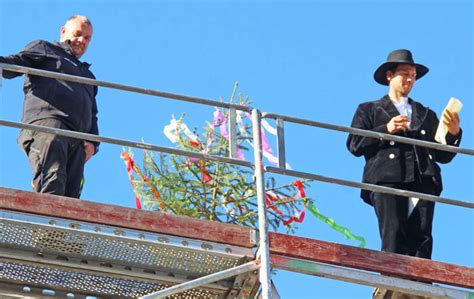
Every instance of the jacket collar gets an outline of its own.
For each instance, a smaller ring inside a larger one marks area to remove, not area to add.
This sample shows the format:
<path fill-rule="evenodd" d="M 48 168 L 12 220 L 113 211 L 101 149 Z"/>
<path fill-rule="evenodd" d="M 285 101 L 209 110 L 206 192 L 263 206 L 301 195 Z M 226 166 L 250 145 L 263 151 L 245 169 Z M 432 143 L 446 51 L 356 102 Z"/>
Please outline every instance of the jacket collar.
<path fill-rule="evenodd" d="M 75 56 L 71 46 L 69 40 L 67 40 L 63 42 L 57 42 L 56 44 L 61 48 L 67 53 L 73 57 L 78 62 L 88 68 L 92 65 L 86 62 L 82 62 Z"/>
<path fill-rule="evenodd" d="M 416 131 L 419 129 L 425 120 L 428 114 L 429 109 L 425 107 L 421 104 L 409 98 L 409 102 L 412 106 L 412 113 L 411 130 Z"/>
<path fill-rule="evenodd" d="M 395 106 L 391 100 L 388 94 L 382 98 L 381 104 L 382 109 L 385 110 L 390 117 L 391 118 L 392 118 L 400 114 Z"/>
<path fill-rule="evenodd" d="M 411 126 L 410 130 L 417 131 L 421 126 L 426 118 L 428 113 L 428 109 L 419 103 L 408 97 L 408 101 L 412 108 L 412 113 Z M 390 117 L 392 118 L 400 114 L 395 106 L 390 99 L 388 94 L 381 99 L 381 108 L 385 110 Z"/>

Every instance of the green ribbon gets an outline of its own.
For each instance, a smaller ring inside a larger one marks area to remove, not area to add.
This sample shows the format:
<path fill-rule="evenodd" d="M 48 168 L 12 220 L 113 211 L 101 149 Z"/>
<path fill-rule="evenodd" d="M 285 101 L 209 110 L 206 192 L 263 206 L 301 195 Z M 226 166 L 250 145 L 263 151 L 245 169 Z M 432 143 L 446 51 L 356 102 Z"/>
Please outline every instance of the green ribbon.
<path fill-rule="evenodd" d="M 303 198 L 303 202 L 307 202 L 307 209 L 314 215 L 319 219 L 326 223 L 329 226 L 335 230 L 341 233 L 348 239 L 352 239 L 360 242 L 360 243 L 359 247 L 364 248 L 365 248 L 366 242 L 364 238 L 356 235 L 352 234 L 348 228 L 338 225 L 334 220 L 330 218 L 325 216 L 319 212 L 318 208 L 313 205 L 307 198 Z"/>
<path fill-rule="evenodd" d="M 80 184 L 79 195 L 83 194 L 82 193 L 83 187 L 85 183 L 85 178 L 84 175 L 81 179 Z"/>

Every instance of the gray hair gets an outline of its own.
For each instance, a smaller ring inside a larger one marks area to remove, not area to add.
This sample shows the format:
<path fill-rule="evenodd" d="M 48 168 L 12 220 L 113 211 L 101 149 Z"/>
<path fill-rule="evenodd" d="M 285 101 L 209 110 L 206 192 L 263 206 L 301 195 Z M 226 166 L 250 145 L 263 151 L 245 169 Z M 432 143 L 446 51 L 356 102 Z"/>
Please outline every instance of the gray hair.
<path fill-rule="evenodd" d="M 73 20 L 74 20 L 78 19 L 87 24 L 92 28 L 93 28 L 91 21 L 86 16 L 78 15 L 74 15 L 70 17 L 66 22 L 64 26 L 69 22 Z"/>

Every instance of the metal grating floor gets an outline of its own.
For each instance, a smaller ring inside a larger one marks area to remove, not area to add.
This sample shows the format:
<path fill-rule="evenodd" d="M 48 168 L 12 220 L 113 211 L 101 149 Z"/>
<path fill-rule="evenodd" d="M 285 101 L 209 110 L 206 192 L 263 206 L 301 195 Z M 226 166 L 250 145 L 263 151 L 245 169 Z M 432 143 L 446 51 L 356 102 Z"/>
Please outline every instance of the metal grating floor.
<path fill-rule="evenodd" d="M 37 288 L 42 288 L 58 294 L 70 291 L 77 298 L 87 295 L 109 298 L 134 298 L 154 292 L 185 281 L 231 268 L 253 259 L 252 249 L 190 239 L 67 220 L 0 210 L 0 282 L 18 286 L 16 291 L 26 293 Z M 242 276 L 178 294 L 174 298 L 245 298 L 241 291 L 247 281 L 255 282 L 255 273 L 248 273 Z M 249 293 L 247 284 L 245 294 Z"/>
<path fill-rule="evenodd" d="M 120 298 L 136 298 L 169 287 L 169 284 L 162 284 L 136 280 L 119 278 L 108 275 L 91 274 L 48 267 L 11 262 L 0 262 L 0 279 L 4 281 L 16 282 L 25 295 L 29 294 L 30 286 L 47 286 L 43 295 L 54 294 L 54 289 L 65 290 L 69 290 L 70 298 L 75 298 L 76 294 L 82 294 Z M 218 298 L 227 292 L 201 289 L 194 289 L 180 294 L 173 298 Z"/>

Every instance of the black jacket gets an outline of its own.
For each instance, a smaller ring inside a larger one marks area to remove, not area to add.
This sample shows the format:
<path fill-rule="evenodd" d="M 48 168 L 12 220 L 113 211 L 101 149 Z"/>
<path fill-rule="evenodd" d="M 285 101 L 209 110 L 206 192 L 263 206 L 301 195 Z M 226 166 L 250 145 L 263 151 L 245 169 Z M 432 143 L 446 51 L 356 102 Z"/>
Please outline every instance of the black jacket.
<path fill-rule="evenodd" d="M 23 110 L 22 122 L 29 123 L 42 119 L 51 118 L 60 120 L 71 130 L 98 135 L 97 114 L 98 112 L 96 102 L 97 87 L 83 84 L 30 75 L 25 75 L 24 86 L 25 99 Z M 78 76 L 95 79 L 94 75 L 89 69 L 89 64 L 78 60 L 73 54 L 71 47 L 68 43 L 52 43 L 41 40 L 37 40 L 30 43 L 18 54 L 0 58 L 0 62 L 7 63 Z M 3 71 L 3 78 L 12 78 L 22 75 L 21 73 Z M 97 151 L 98 143 L 94 143 Z"/>
<path fill-rule="evenodd" d="M 347 140 L 347 149 L 357 157 L 364 155 L 366 163 L 363 174 L 363 182 L 378 185 L 415 182 L 419 177 L 431 177 L 436 187 L 436 194 L 440 194 L 442 190 L 441 170 L 437 163 L 448 163 L 455 157 L 454 153 L 390 141 L 350 134 Z M 354 116 L 351 127 L 374 131 L 388 134 L 387 125 L 391 118 L 400 114 L 387 94 L 379 100 L 360 104 Z M 409 98 L 409 102 L 412 106 L 412 116 L 410 129 L 405 132 L 398 132 L 397 135 L 433 142 L 439 121 L 436 115 L 432 110 Z M 447 144 L 459 146 L 462 132 L 457 137 L 448 133 L 446 137 Z M 361 197 L 370 205 L 369 192 L 362 190 Z"/>

